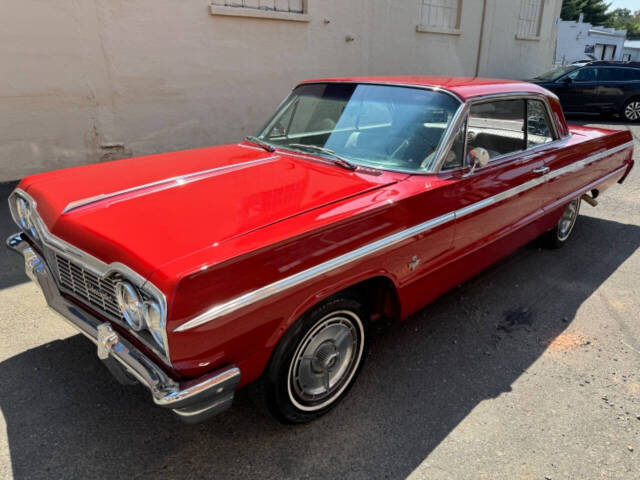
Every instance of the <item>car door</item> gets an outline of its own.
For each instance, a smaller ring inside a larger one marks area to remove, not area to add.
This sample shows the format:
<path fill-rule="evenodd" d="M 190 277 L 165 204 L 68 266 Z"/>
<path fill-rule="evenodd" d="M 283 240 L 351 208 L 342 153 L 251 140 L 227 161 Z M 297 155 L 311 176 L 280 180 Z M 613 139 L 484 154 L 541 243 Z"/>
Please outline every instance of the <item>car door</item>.
<path fill-rule="evenodd" d="M 545 171 L 544 159 L 545 153 L 544 145 L 554 139 L 550 137 L 544 139 L 538 138 L 535 145 L 528 146 L 529 128 L 539 128 L 532 126 L 527 127 L 527 98 L 483 101 L 471 104 L 467 121 L 466 144 L 466 159 L 474 148 L 483 148 L 489 152 L 490 160 L 488 164 L 472 171 L 467 168 L 457 172 L 455 193 L 459 206 L 456 212 L 456 231 L 454 237 L 454 248 L 457 255 L 464 255 L 489 244 L 532 220 L 542 213 L 543 197 L 538 193 Z"/>
<path fill-rule="evenodd" d="M 560 85 L 556 91 L 559 97 L 564 110 L 567 112 L 576 112 L 595 113 L 598 111 L 596 107 L 598 100 L 598 86 L 597 72 L 596 68 L 587 66 L 573 71 L 557 81 Z"/>
<path fill-rule="evenodd" d="M 628 100 L 640 97 L 640 68 L 632 67 L 619 68 L 622 72 L 623 82 L 621 86 L 622 90 L 622 96 L 617 99 L 616 109 L 619 113 L 623 112 Z"/>
<path fill-rule="evenodd" d="M 596 76 L 598 80 L 597 99 L 595 106 L 599 112 L 614 112 L 619 110 L 618 105 L 624 101 L 625 95 L 625 88 L 628 83 L 625 77 L 625 69 L 617 67 L 596 67 L 597 72 Z"/>

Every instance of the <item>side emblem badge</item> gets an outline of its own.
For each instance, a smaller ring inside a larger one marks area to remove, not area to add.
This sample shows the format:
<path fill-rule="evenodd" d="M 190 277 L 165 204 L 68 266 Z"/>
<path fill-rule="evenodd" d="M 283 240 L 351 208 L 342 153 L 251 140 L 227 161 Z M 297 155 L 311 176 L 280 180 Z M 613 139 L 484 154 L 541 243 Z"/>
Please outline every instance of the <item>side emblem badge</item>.
<path fill-rule="evenodd" d="M 420 262 L 420 260 L 417 255 L 414 255 L 411 260 L 408 264 L 408 266 L 411 271 L 413 271 L 416 269 Z"/>

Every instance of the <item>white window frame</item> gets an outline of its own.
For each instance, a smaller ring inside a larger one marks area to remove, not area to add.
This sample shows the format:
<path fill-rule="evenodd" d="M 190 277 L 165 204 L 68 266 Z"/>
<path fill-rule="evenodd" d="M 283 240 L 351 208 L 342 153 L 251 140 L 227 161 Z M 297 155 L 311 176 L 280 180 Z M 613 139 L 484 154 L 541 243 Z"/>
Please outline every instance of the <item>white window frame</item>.
<path fill-rule="evenodd" d="M 456 25 L 455 27 L 443 26 L 437 26 L 421 24 L 417 25 L 416 30 L 417 32 L 430 33 L 436 33 L 452 35 L 461 35 L 461 20 L 463 4 L 463 0 L 457 0 L 457 14 Z M 422 23 L 422 17 L 425 6 L 425 0 L 420 0 L 420 18 Z"/>
<path fill-rule="evenodd" d="M 544 8 L 545 0 L 539 0 L 539 10 L 538 14 L 536 31 L 533 35 L 528 32 L 521 32 L 521 26 L 523 22 L 528 22 L 532 20 L 523 17 L 524 11 L 528 4 L 532 0 L 521 0 L 517 19 L 518 19 L 516 39 L 520 40 L 539 41 L 541 37 L 541 33 L 543 17 L 544 13 Z"/>
<path fill-rule="evenodd" d="M 275 20 L 279 20 L 303 22 L 310 22 L 309 5 L 311 0 L 302 0 L 302 5 L 303 9 L 302 13 L 288 11 L 274 10 L 251 6 L 244 6 L 246 0 L 226 0 L 224 5 L 218 4 L 222 2 L 215 3 L 211 2 L 209 5 L 210 14 L 216 16 L 229 16 L 255 18 Z M 249 2 L 252 3 L 260 4 L 260 2 Z"/>

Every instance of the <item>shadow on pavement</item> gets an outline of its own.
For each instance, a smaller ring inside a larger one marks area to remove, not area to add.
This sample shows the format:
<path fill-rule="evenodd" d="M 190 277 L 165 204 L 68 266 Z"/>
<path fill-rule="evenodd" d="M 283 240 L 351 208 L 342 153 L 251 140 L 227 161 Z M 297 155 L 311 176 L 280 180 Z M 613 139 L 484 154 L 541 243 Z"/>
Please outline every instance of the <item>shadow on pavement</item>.
<path fill-rule="evenodd" d="M 0 404 L 6 423 L 13 472 L 16 479 L 153 477 L 176 478 L 282 477 L 335 478 L 405 478 L 481 402 L 509 391 L 513 382 L 542 355 L 550 342 L 563 332 L 583 302 L 640 246 L 640 227 L 581 216 L 568 246 L 552 252 L 529 245 L 486 272 L 445 295 L 407 321 L 394 326 L 374 340 L 364 371 L 348 397 L 331 413 L 308 426 L 284 426 L 265 416 L 253 405 L 246 391 L 239 392 L 231 410 L 203 424 L 188 427 L 152 404 L 149 394 L 141 387 L 121 387 L 98 361 L 92 344 L 80 336 L 39 346 L 0 363 Z"/>

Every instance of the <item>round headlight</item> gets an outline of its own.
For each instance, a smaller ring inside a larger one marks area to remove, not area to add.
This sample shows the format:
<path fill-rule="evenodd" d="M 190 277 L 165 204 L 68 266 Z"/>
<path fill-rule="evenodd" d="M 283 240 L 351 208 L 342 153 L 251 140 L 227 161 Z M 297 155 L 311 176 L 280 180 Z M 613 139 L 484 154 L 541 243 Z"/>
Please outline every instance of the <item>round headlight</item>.
<path fill-rule="evenodd" d="M 144 320 L 143 305 L 139 295 L 134 286 L 125 281 L 121 281 L 116 286 L 116 295 L 119 307 L 127 323 L 133 330 L 138 331 L 142 330 L 144 327 Z"/>
<path fill-rule="evenodd" d="M 162 313 L 159 305 L 153 301 L 148 301 L 144 303 L 144 314 L 146 325 L 157 344 L 164 349 L 164 329 L 162 323 Z"/>

